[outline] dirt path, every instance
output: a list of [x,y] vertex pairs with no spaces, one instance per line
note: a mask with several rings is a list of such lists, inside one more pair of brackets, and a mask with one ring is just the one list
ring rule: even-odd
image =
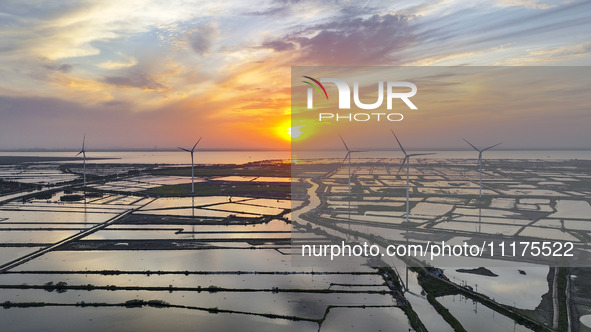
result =
[[555,266],[554,271],[554,276],[552,285],[553,285],[552,293],[553,301],[553,321],[552,325],[554,329],[558,328],[559,311],[558,294],[558,274],[559,268]]

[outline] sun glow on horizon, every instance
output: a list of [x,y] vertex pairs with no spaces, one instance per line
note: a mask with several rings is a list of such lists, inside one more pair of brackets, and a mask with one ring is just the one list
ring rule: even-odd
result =
[[289,136],[292,138],[299,138],[302,133],[303,132],[299,129],[305,126],[294,126],[296,127],[291,127],[287,129],[288,131]]
[[286,141],[290,142],[296,139],[303,139],[302,134],[305,134],[302,130],[303,127],[306,127],[306,125],[292,126],[291,118],[283,122],[279,125],[274,128],[275,134],[280,138]]
[[291,128],[292,130],[291,123],[291,119],[282,122],[274,128],[274,131],[277,136],[283,140],[290,142],[291,142],[292,137],[292,133]]

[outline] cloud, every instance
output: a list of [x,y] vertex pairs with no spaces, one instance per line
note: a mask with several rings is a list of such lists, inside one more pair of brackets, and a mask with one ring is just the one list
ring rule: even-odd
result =
[[283,6],[285,7],[274,7],[261,11],[250,12],[246,13],[246,15],[257,16],[279,16],[289,14],[291,13],[291,7],[287,6]]
[[526,8],[535,9],[548,9],[556,6],[556,4],[553,4],[539,1],[531,0],[500,0],[497,5],[502,6],[521,6]]
[[168,90],[168,87],[156,81],[147,74],[133,71],[128,73],[124,76],[104,76],[103,82],[113,85],[121,87],[125,87],[138,88],[144,90],[163,92]]
[[296,44],[293,42],[278,40],[273,40],[271,41],[267,41],[262,44],[262,48],[267,48],[272,49],[279,52],[290,50],[294,50],[296,48]]
[[48,59],[43,59],[42,67],[49,70],[53,71],[57,71],[63,73],[67,73],[71,71],[73,67],[72,65],[64,63],[61,63],[57,61],[53,61]]
[[138,62],[136,58],[130,57],[124,57],[126,58],[120,61],[115,61],[109,60],[98,64],[97,66],[103,69],[112,70],[130,67],[132,67],[139,63]]
[[237,100],[211,100],[211,96],[184,99],[147,112],[135,112],[125,100],[114,100],[104,103],[92,105],[82,102],[74,102],[52,97],[47,98],[6,96],[0,95],[0,140],[0,149],[39,148],[77,148],[84,132],[90,149],[108,148],[112,147],[147,148],[155,146],[173,148],[185,141],[193,141],[197,136],[203,136],[206,143],[203,147],[212,149],[229,147],[243,149],[255,147],[273,149],[285,148],[285,142],[269,135],[271,127],[277,124],[276,118],[286,119],[282,113],[270,112],[263,114],[254,110],[223,113],[233,107]]
[[165,3],[158,0],[134,1],[107,0],[101,1],[73,1],[43,2],[36,5],[26,4],[21,1],[6,0],[0,3],[1,20],[0,29],[9,28],[8,36],[0,35],[1,46],[19,54],[25,53],[45,57],[54,60],[75,57],[83,57],[102,54],[104,43],[125,39],[134,34],[148,33],[157,26],[186,21],[200,15],[214,15],[224,8],[237,5],[231,1],[221,3],[181,0],[172,0]]
[[[371,0],[357,1],[340,0],[332,1],[302,0],[273,0],[268,7],[261,6],[262,8],[256,11],[247,11],[242,15],[251,16],[266,17],[275,18],[282,21],[286,21],[295,17],[299,20],[312,18],[316,19],[325,15],[331,15],[338,14],[346,16],[353,16],[370,15],[380,11],[380,9],[370,6]],[[383,4],[382,10],[389,6]]]
[[297,47],[300,55],[298,60],[307,64],[342,65],[369,65],[392,64],[398,63],[394,52],[410,47],[415,41],[416,37],[407,15],[387,14],[379,15],[377,14],[367,18],[350,18],[334,17],[330,22],[308,26],[280,38],[264,42],[261,46],[280,52],[291,50]]
[[294,6],[302,2],[301,0],[274,0],[272,6],[266,9],[259,11],[252,12],[248,12],[244,15],[259,16],[283,16],[287,15],[292,14],[292,10]]
[[101,103],[101,104],[108,107],[126,107],[129,109],[131,108],[129,102],[121,100],[111,100]]
[[203,56],[210,51],[219,33],[218,29],[212,24],[208,24],[203,26],[196,30],[191,31],[187,35],[187,40],[192,49],[198,54]]
[[477,7],[470,7],[460,10],[452,11],[441,17],[428,17],[421,20],[421,31],[417,37],[423,43],[425,50],[430,51],[429,43],[437,46],[436,53],[453,51],[453,53],[479,50],[483,47],[487,48],[497,45],[512,43],[516,46],[529,43],[534,44],[546,44],[551,40],[559,40],[563,42],[570,37],[565,35],[565,31],[586,30],[590,26],[588,18],[584,13],[591,9],[591,2],[575,2],[541,11],[532,11],[515,6],[503,8],[488,12],[483,12]]
[[[78,144],[82,133],[86,133],[87,143],[91,149],[102,148],[113,146],[144,146],[142,139],[152,145],[156,136],[165,141],[165,137],[156,127],[160,124],[162,129],[170,132],[174,119],[167,119],[167,113],[162,111],[148,116],[138,116],[131,110],[125,102],[112,102],[106,104],[91,105],[63,100],[55,98],[11,97],[0,96],[0,116],[8,121],[0,122],[0,148],[70,148]],[[18,134],[23,131],[30,134],[24,135]],[[146,136],[146,132],[152,133]]]
[[237,109],[242,111],[251,110],[260,110],[272,112],[276,112],[279,108],[285,107],[290,104],[290,99],[284,98],[257,98],[250,100],[245,100],[245,104],[238,107]]
[[497,65],[514,65],[512,66],[521,65],[543,65],[555,62],[563,62],[588,56],[591,51],[591,43],[581,43],[583,44],[570,45],[566,45],[558,47],[529,50],[526,51],[526,55],[505,60],[497,63]]

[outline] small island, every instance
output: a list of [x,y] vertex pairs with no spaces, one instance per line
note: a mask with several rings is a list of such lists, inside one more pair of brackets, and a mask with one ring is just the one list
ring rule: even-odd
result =
[[458,269],[455,271],[462,273],[467,273],[480,275],[484,276],[495,277],[499,276],[486,268],[482,267],[478,267],[480,268],[468,269]]

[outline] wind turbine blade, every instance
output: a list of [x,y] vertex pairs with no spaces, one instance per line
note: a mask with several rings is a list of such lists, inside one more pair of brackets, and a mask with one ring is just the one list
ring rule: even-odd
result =
[[398,175],[402,169],[406,162],[408,162],[408,156],[405,156],[405,157],[402,162],[396,175]]
[[471,147],[475,149],[475,150],[480,152],[480,150],[472,144],[465,139],[462,139],[467,143],[471,146]]
[[350,151],[344,140],[340,134],[339,136],[345,147],[347,151]]
[[82,151],[78,152],[75,156],[76,157],[82,153]]
[[81,151],[84,151],[85,149],[85,133],[83,137],[83,142]]
[[406,157],[407,155],[407,154],[405,150],[399,140],[395,134],[393,130],[391,130],[391,131],[399,145],[402,151],[405,155]]
[[195,148],[202,138],[201,136],[197,142],[196,142],[191,151],[194,151],[195,149]]
[[478,164],[480,164],[482,159],[482,151],[479,151]]
[[192,151],[181,147],[177,147],[180,149],[187,152],[191,152]]
[[499,143],[497,144],[496,144],[492,146],[486,148],[481,151],[485,151],[493,148],[503,143]]
[[350,155],[351,152],[348,152],[342,162],[343,164],[345,162]]

